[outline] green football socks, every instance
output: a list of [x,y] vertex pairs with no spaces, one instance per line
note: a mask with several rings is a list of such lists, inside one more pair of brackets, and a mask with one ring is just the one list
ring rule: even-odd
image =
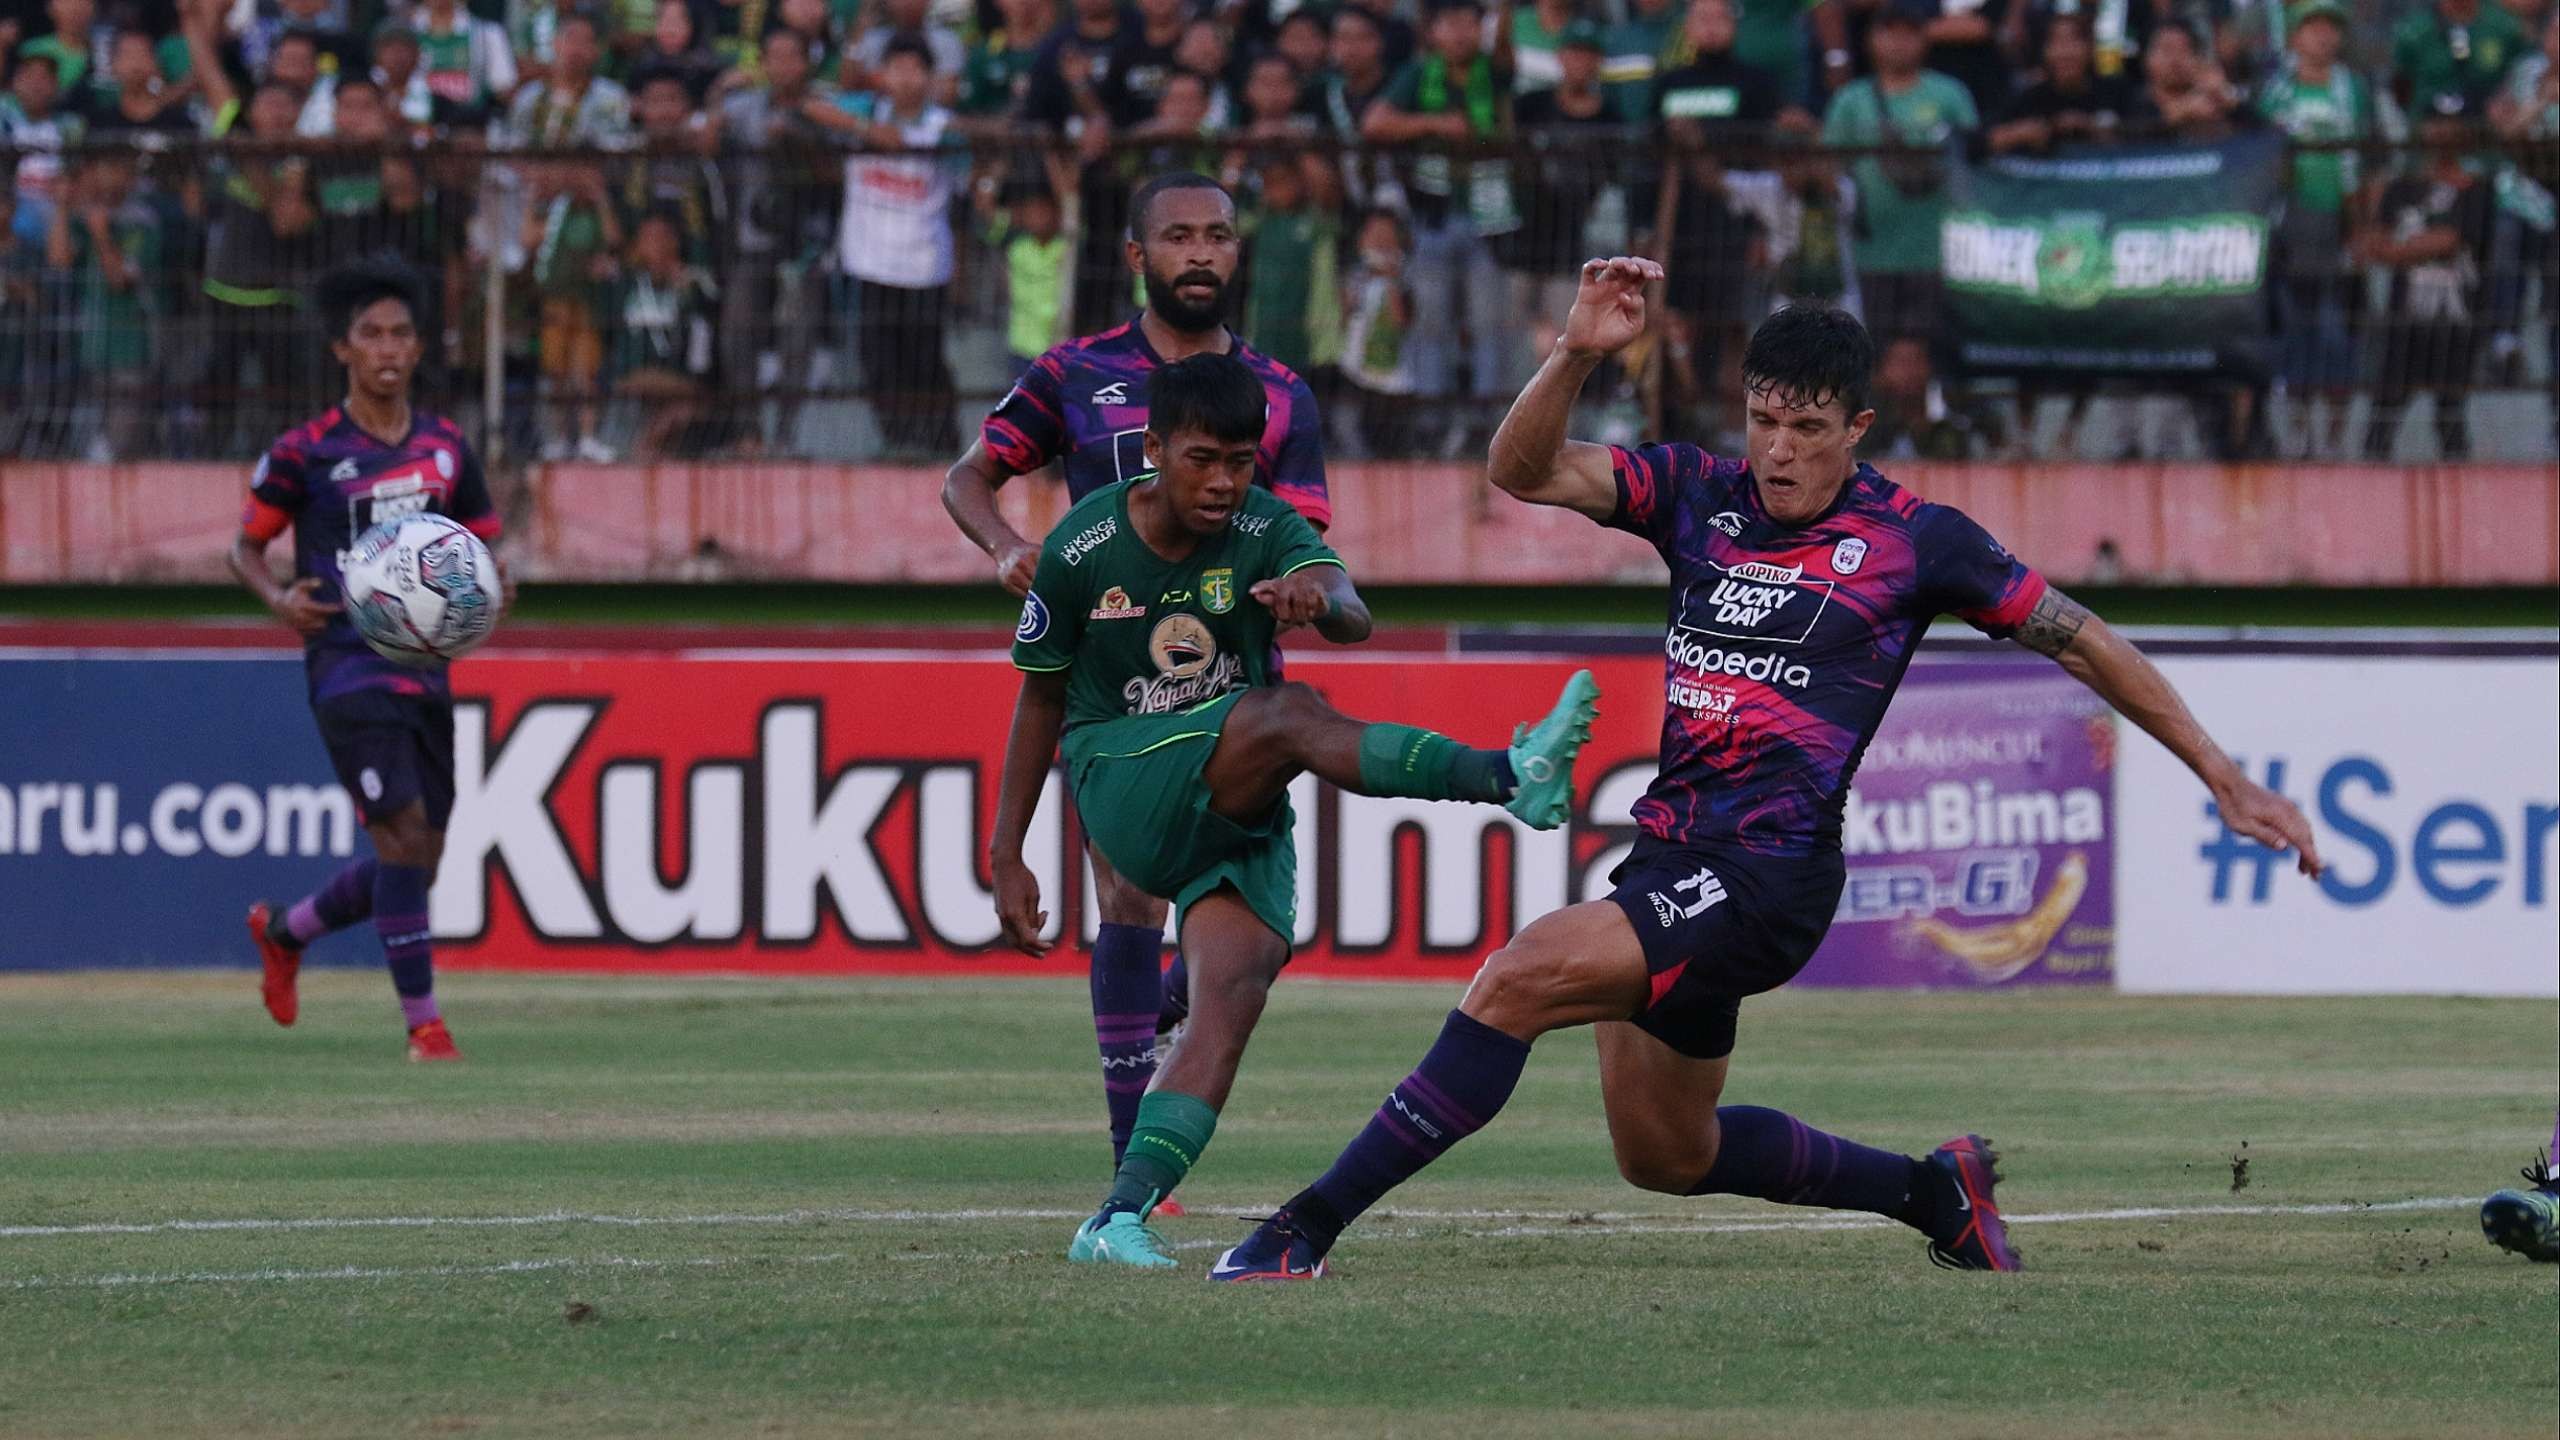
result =
[[1195,1096],[1160,1090],[1147,1093],[1139,1103],[1135,1124],[1103,1211],[1127,1210],[1145,1215],[1162,1196],[1171,1192],[1189,1172],[1213,1136],[1218,1121],[1217,1111]]
[[1429,729],[1391,723],[1373,723],[1366,728],[1360,744],[1360,775],[1365,792],[1374,796],[1499,803],[1510,797],[1516,786],[1507,751],[1475,749]]

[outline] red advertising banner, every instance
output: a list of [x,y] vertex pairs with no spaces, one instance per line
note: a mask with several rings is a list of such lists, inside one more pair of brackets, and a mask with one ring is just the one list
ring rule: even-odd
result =
[[[722,970],[765,973],[1070,973],[1084,962],[1073,945],[1038,961],[998,947],[984,856],[1018,675],[1000,656],[866,654],[795,657],[494,657],[457,670],[457,807],[433,904],[442,963],[487,967]],[[1561,832],[1533,833],[1495,807],[1349,797],[1302,778],[1298,788],[1301,902],[1296,969],[1331,976],[1461,978],[1521,924],[1582,895],[1634,836],[1626,813],[1654,768],[1661,662],[1650,658],[1595,661],[1606,698],[1585,765],[1584,820]],[[1343,658],[1302,651],[1291,667],[1351,714],[1428,724],[1478,743],[1496,743],[1549,705],[1570,661]],[[1053,779],[1025,851],[1056,927],[1091,933],[1082,849]]]
[[[999,947],[984,858],[1018,675],[1000,655],[864,651],[753,656],[498,655],[457,670],[457,806],[433,905],[442,962],[476,967],[785,973],[1075,973],[1095,922],[1081,842],[1054,777],[1025,848],[1063,947],[1039,961]],[[1305,647],[1290,668],[1353,716],[1427,724],[1477,744],[1501,743],[1516,721],[1542,714],[1572,666],[1589,663],[1604,689],[1573,824],[1533,833],[1496,807],[1348,796],[1304,776],[1294,789],[1300,894],[1295,970],[1330,977],[1460,979],[1529,919],[1599,893],[1636,833],[1628,817],[1655,772],[1662,664],[1650,655],[1592,659],[1372,656]],[[2017,929],[2059,905],[2031,948],[2040,956],[2065,918],[2092,937],[2111,927],[2108,785],[2081,757],[1990,772],[1961,758],[1994,743],[2009,757],[2063,755],[2087,722],[2022,730],[2013,691],[2068,681],[2031,665],[1914,667],[1904,727],[1889,721],[1878,742],[1907,763],[1849,848],[1877,903],[1844,916],[1825,951],[1823,984],[1930,984],[2106,978],[2106,949],[2066,971],[2019,962],[1996,975],[1967,972],[1945,947],[1985,924]],[[1892,799],[1923,781],[1960,789],[1981,778],[1982,823],[1956,835],[1934,794]],[[2094,868],[2096,884],[2059,893],[2038,866]],[[1956,878],[1916,886],[1890,883],[1935,864]],[[1901,807],[1935,816],[1903,838]]]

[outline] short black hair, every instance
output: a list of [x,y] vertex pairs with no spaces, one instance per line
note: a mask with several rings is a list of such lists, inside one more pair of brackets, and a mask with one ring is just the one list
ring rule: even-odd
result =
[[891,60],[905,55],[916,60],[929,72],[934,69],[935,61],[931,47],[922,36],[909,32],[894,33],[884,44],[879,59],[879,66],[884,69]]
[[1877,353],[1873,338],[1860,320],[1843,310],[1822,304],[1791,304],[1766,318],[1753,333],[1742,360],[1745,391],[1753,397],[1775,397],[1789,404],[1811,408],[1839,401],[1851,417],[1864,410]]
[[1222,442],[1235,443],[1261,439],[1268,420],[1268,397],[1260,379],[1233,354],[1201,353],[1154,370],[1148,384],[1148,431],[1165,441],[1180,433],[1205,433]]
[[1234,204],[1233,195],[1216,179],[1197,172],[1183,171],[1160,174],[1144,181],[1132,195],[1129,209],[1128,230],[1130,239],[1144,241],[1148,218],[1153,204],[1160,196],[1177,191],[1199,189],[1213,190],[1227,199],[1231,209]]
[[335,340],[347,336],[357,315],[382,300],[397,300],[405,304],[414,322],[424,325],[423,290],[417,276],[405,266],[389,260],[366,260],[343,265],[324,273],[314,287],[314,297],[329,338]]

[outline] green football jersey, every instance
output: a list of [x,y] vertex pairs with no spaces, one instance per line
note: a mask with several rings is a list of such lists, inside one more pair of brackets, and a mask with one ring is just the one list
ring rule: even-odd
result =
[[1066,723],[1071,747],[1076,730],[1127,716],[1173,714],[1239,689],[1270,684],[1276,620],[1247,593],[1253,585],[1313,565],[1343,563],[1300,512],[1262,487],[1248,487],[1223,534],[1202,541],[1188,557],[1170,562],[1144,543],[1131,524],[1127,496],[1136,479],[1100,488],[1070,509],[1046,537],[1016,633],[1012,659],[1024,671],[1068,671]]

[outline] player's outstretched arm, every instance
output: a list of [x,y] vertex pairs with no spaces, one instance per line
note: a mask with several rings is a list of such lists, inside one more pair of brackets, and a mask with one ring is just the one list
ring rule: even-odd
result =
[[1305,566],[1281,578],[1259,581],[1250,588],[1250,596],[1270,609],[1282,630],[1310,624],[1326,639],[1337,644],[1356,644],[1372,634],[1372,617],[1344,567],[1329,562]]
[[1017,599],[1029,593],[1038,556],[1038,546],[1015,531],[997,509],[996,492],[1004,477],[981,439],[973,440],[967,451],[948,469],[942,493],[943,504],[965,535],[996,562],[998,581]]
[[2098,617],[2058,589],[2049,587],[2014,636],[2020,644],[2050,657],[2174,753],[2207,785],[2226,824],[2234,831],[2277,850],[2294,850],[2302,874],[2316,876],[2325,868],[2306,818],[2294,803],[2249,779],[2210,737],[2163,674],[2141,652]]
[[1042,789],[1053,762],[1064,721],[1067,670],[1025,672],[1005,752],[990,859],[998,917],[1006,942],[1027,954],[1040,957],[1051,947],[1041,934],[1049,917],[1040,907],[1039,885],[1022,860],[1022,848]]
[[1566,439],[1565,432],[1575,400],[1597,365],[1641,335],[1645,324],[1644,288],[1664,275],[1658,263],[1640,258],[1619,257],[1585,262],[1575,303],[1555,347],[1506,415],[1491,444],[1489,478],[1504,492],[1526,502],[1573,509],[1606,522],[1617,509],[1616,485],[1608,447]]

